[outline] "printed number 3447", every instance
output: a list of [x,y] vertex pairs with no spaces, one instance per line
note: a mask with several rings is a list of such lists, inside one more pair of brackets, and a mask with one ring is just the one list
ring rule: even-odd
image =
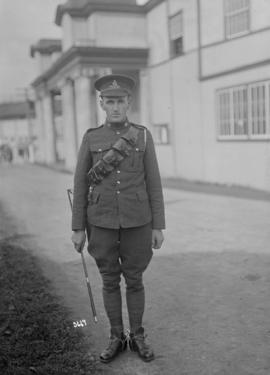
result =
[[74,321],[73,324],[74,328],[83,327],[85,327],[87,325],[86,320],[81,320],[77,321]]

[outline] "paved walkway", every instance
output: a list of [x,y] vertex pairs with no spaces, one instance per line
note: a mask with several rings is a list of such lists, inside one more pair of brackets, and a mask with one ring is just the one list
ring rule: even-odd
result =
[[[147,307],[145,315],[145,326],[158,358],[150,364],[144,364],[132,353],[126,353],[108,366],[102,366],[104,374],[148,375],[270,375],[269,349],[270,339],[269,323],[270,295],[270,278],[269,274],[270,260],[270,204],[269,200],[240,199],[229,196],[215,195],[171,189],[165,189],[167,228],[165,232],[166,240],[163,248],[157,251],[145,276]],[[65,299],[65,303],[72,309],[75,319],[85,319],[89,322],[85,332],[89,337],[89,341],[98,353],[103,347],[108,333],[108,327],[101,300],[101,281],[92,259],[87,256],[87,263],[93,288],[99,319],[98,326],[91,319],[80,259],[73,249],[70,240],[70,210],[65,189],[72,186],[72,176],[33,165],[20,166],[0,166],[0,202],[16,223],[13,228],[0,227],[0,238],[15,236],[41,258],[44,272],[53,280],[57,293]],[[125,320],[127,315],[124,307]]]

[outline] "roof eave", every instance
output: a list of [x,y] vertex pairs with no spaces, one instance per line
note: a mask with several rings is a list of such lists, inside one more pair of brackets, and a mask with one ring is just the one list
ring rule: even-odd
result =
[[145,14],[145,6],[134,5],[130,4],[104,4],[96,2],[97,3],[87,3],[81,8],[71,8],[64,5],[63,4],[58,6],[56,12],[55,21],[56,25],[61,26],[63,15],[67,13],[74,17],[78,17],[85,18],[89,17],[90,14],[97,11],[116,12],[120,12],[140,14]]
[[166,0],[149,0],[148,2],[143,5],[145,6],[143,6],[146,13],[147,13],[157,6],[165,1]]
[[55,52],[61,52],[62,50],[62,43],[60,39],[40,39],[35,45],[31,45],[30,50],[30,54],[33,58],[36,52],[40,52],[42,54],[51,54]]
[[65,66],[74,59],[77,58],[81,63],[93,66],[93,67],[102,65],[104,66],[109,65],[113,62],[115,64],[119,63],[123,59],[128,60],[139,67],[144,67],[147,65],[148,53],[149,52],[148,48],[121,48],[99,47],[73,46],[67,51],[58,58],[50,68],[41,75],[34,80],[31,84],[34,88],[36,88],[47,81],[56,74]]

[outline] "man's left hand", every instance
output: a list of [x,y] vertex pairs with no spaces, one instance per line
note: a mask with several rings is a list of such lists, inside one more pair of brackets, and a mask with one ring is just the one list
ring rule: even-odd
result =
[[152,231],[152,248],[155,249],[160,249],[164,240],[164,238],[162,230],[154,229]]

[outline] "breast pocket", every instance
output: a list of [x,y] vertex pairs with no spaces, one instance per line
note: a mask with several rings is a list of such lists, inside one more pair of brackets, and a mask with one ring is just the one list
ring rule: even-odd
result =
[[143,167],[143,163],[144,151],[143,147],[137,146],[130,151],[130,155],[122,162],[122,169],[127,171],[130,172],[137,172],[137,171],[142,169]]
[[111,143],[100,143],[92,145],[91,144],[90,148],[92,155],[93,160],[93,164],[94,164],[102,158],[111,148]]
[[144,154],[144,148],[139,146],[137,148],[136,146],[134,150],[133,161],[133,165],[134,169],[140,169],[142,167]]

